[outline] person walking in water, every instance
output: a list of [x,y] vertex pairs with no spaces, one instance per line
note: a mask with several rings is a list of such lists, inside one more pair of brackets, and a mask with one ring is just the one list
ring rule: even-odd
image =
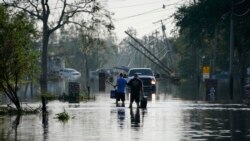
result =
[[143,84],[141,80],[139,78],[138,74],[135,74],[133,79],[130,80],[127,85],[130,87],[130,103],[129,108],[132,108],[132,105],[134,101],[136,102],[137,106],[137,108],[139,108],[140,94],[144,95],[143,94]]
[[120,73],[119,78],[117,80],[115,87],[117,87],[116,102],[116,106],[118,106],[118,101],[122,100],[120,101],[122,101],[122,106],[125,106],[125,102],[124,104],[125,98],[125,90],[127,82],[123,77],[123,73]]

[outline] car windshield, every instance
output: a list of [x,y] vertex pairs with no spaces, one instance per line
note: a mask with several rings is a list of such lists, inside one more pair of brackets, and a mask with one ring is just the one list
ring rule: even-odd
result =
[[130,70],[129,75],[130,76],[134,76],[134,74],[142,75],[146,75],[153,76],[153,74],[151,70],[149,69],[133,69],[135,70]]

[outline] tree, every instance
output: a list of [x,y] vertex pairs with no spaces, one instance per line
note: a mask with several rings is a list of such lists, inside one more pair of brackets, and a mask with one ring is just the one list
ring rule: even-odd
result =
[[62,27],[68,24],[75,24],[89,29],[94,28],[92,24],[97,23],[101,23],[105,24],[109,28],[113,28],[112,24],[108,23],[104,20],[100,20],[98,14],[94,15],[94,13],[104,14],[108,19],[110,15],[106,13],[101,13],[100,11],[102,7],[99,3],[94,0],[77,0],[71,1],[63,0],[59,0],[54,3],[56,1],[42,0],[33,0],[35,1],[27,0],[14,0],[10,2],[3,0],[4,4],[10,7],[12,7],[16,10],[20,10],[25,12],[29,14],[34,18],[42,22],[42,52],[41,63],[42,73],[40,78],[41,92],[46,94],[47,90],[47,66],[48,46],[50,35]]
[[[179,33],[182,34],[186,31],[185,36],[189,38],[188,44],[192,47],[204,54],[208,54],[211,56],[212,52],[222,59],[216,59],[220,61],[218,65],[225,71],[228,71],[229,46],[230,24],[230,14],[234,15],[233,16],[234,22],[234,32],[235,36],[234,41],[234,56],[234,66],[238,65],[240,67],[234,67],[234,73],[241,72],[240,75],[243,80],[241,85],[243,86],[244,80],[246,73],[246,67],[250,65],[249,53],[250,55],[249,40],[250,36],[249,35],[250,28],[249,21],[250,13],[249,11],[250,1],[240,0],[234,0],[233,7],[231,10],[231,1],[219,0],[198,0],[190,5],[185,5],[179,8],[174,15],[175,21],[176,19],[176,24],[179,29]],[[214,48],[216,45],[216,51]],[[235,68],[241,68],[238,70]],[[215,46],[215,41],[217,42]]]
[[78,38],[79,40],[79,48],[82,54],[83,61],[84,59],[85,76],[86,88],[90,85],[88,84],[89,76],[89,71],[97,68],[108,67],[114,67],[115,63],[114,61],[116,60],[115,57],[117,54],[117,48],[110,39],[111,38],[107,39],[96,38],[90,33],[85,32],[80,30],[80,33]]
[[14,15],[9,14],[12,13],[0,4],[0,58],[1,56],[0,65],[0,88],[9,99],[13,102],[16,107],[18,111],[21,111],[22,109],[18,95],[19,84],[27,77],[32,77],[37,68],[36,65],[38,61],[38,52],[34,51],[34,46],[32,46],[32,39],[35,37],[36,33],[33,26],[33,23],[29,21],[25,13],[18,13]]
[[193,59],[193,55],[190,49],[190,45],[187,44],[188,36],[186,32],[182,32],[182,34],[176,38],[174,42],[175,52],[177,52],[177,55],[179,59],[178,62],[177,67],[178,65],[178,71],[181,77],[189,79],[194,77],[195,68]]

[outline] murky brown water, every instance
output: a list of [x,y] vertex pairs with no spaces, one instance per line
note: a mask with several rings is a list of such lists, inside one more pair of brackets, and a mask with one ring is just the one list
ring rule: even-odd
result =
[[[49,114],[45,119],[41,114],[33,115],[25,115],[20,117],[12,116],[0,116],[0,141],[10,141],[14,140],[21,141],[165,141],[167,140],[172,141],[217,140],[228,140],[241,141],[250,140],[250,108],[244,105],[236,104],[222,104],[198,102],[177,98],[167,92],[165,93],[161,92],[160,94],[152,95],[152,99],[148,103],[148,108],[143,110],[135,108],[136,104],[132,109],[127,108],[130,101],[126,100],[125,107],[115,107],[115,101],[109,98],[109,93],[96,94],[96,101],[83,102],[76,104],[65,103],[57,101],[49,102],[48,106]],[[66,123],[61,122],[54,118],[57,113],[63,112],[64,108],[72,118]]]

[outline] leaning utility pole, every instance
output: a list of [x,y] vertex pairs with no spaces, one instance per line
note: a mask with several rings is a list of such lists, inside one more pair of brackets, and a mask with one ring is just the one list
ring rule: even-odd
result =
[[163,70],[170,76],[171,76],[171,73],[168,71],[170,70],[168,70],[163,66],[159,63],[157,62],[142,51],[137,47],[132,44],[132,43],[128,41],[127,43],[132,47],[135,49],[147,58],[152,62],[157,65]]
[[163,39],[167,49],[169,51],[168,60],[168,67],[172,68],[173,70],[173,66],[172,61],[173,63],[172,58],[172,49],[168,40],[165,32],[166,29],[165,24],[164,26],[162,19],[161,22],[163,35]]
[[172,69],[171,69],[167,66],[153,54],[140,42],[135,38],[127,32],[125,31],[126,34],[130,37],[141,46],[144,50],[145,52],[146,50],[146,54],[147,53],[151,56],[158,62],[160,62],[158,63],[165,67],[165,69],[169,71],[169,74],[174,75]]

